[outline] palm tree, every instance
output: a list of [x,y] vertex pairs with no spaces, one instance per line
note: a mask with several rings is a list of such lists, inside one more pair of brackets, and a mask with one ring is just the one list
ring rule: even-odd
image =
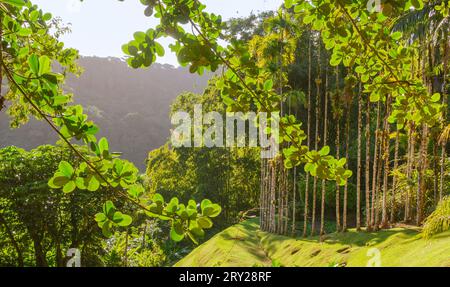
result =
[[[336,70],[336,94],[333,101],[333,116],[336,122],[336,137],[335,141],[336,149],[336,158],[340,160],[340,123],[341,117],[340,94],[340,85],[339,72],[339,68],[337,65]],[[336,196],[335,194],[336,200],[336,230],[338,233],[341,229],[340,221],[341,223],[340,212],[340,185],[336,182]]]
[[[391,212],[390,222],[394,222],[395,221],[396,203],[396,189],[397,177],[394,173],[393,177],[392,188]],[[399,163],[398,161],[399,151],[400,133],[401,132],[397,129],[395,137],[395,141],[394,160],[394,168],[393,166],[394,171],[397,171]]]
[[[307,144],[309,150],[311,146],[311,89],[312,67],[312,57],[311,30],[309,30],[308,39],[308,93],[306,102],[307,108]],[[305,201],[304,218],[303,237],[307,236],[308,217],[309,199],[309,180],[310,178],[309,173],[306,173],[305,188]]]
[[[319,132],[319,121],[321,98],[321,88],[320,90],[321,84],[321,45],[319,41],[318,46],[318,75],[316,81],[316,98],[315,117],[316,115],[315,122],[315,150],[318,150],[319,146],[320,137]],[[313,184],[313,196],[312,213],[311,236],[314,236],[315,232],[316,207],[316,203],[317,189],[318,181],[317,177],[314,177]]]
[[370,141],[371,143],[370,134],[370,116],[371,104],[369,99],[367,99],[366,118],[366,128],[365,132],[366,146],[366,152],[365,175],[365,185],[366,193],[365,191],[366,203],[366,226],[368,230],[372,230],[371,223],[371,219],[370,214],[371,216],[370,197]]
[[[349,149],[350,150],[349,144],[350,142],[350,119],[351,101],[349,101],[348,103],[347,101],[346,122],[345,130],[346,140],[346,147],[345,156],[347,160],[346,167],[348,170]],[[343,219],[342,232],[346,232],[347,230],[347,217],[348,195],[348,181],[346,181],[344,188],[343,209]]]
[[357,156],[357,199],[356,209],[357,207],[356,216],[356,227],[357,231],[361,231],[361,217],[360,213],[361,207],[361,152],[362,154],[361,147],[361,143],[362,121],[362,85],[360,81],[359,85],[358,106],[358,121],[357,128],[358,138],[357,143],[358,141]]
[[390,168],[389,164],[390,152],[390,136],[389,138],[390,130],[390,125],[388,119],[390,115],[391,99],[390,95],[388,95],[386,101],[386,111],[384,121],[383,149],[384,167],[383,189],[382,206],[382,223],[381,221],[382,228],[387,228],[388,224],[387,209],[387,204],[388,182],[388,177]]
[[379,101],[377,104],[377,112],[376,127],[375,131],[374,154],[374,158],[372,176],[372,196],[371,219],[371,227],[374,228],[376,227],[375,217],[377,201],[377,194],[376,194],[378,182],[377,180],[378,170],[379,152],[378,154],[379,138],[380,115],[381,111],[381,104]]
[[[328,145],[327,144],[328,116],[328,65],[326,66],[325,77],[325,89],[324,118],[324,146]],[[321,219],[320,236],[324,235],[325,231],[324,232],[325,211],[325,207],[326,185],[326,181],[322,180],[321,201]]]

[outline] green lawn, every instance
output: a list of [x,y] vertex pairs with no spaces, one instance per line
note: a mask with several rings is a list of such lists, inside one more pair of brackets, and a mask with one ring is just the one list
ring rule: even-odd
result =
[[442,233],[429,240],[424,240],[417,230],[398,228],[372,233],[351,231],[343,234],[332,233],[326,236],[324,242],[320,243],[318,237],[306,239],[297,239],[260,232],[257,220],[249,220],[231,227],[216,235],[208,241],[201,245],[180,261],[174,266],[190,266],[194,267],[227,266],[245,267],[258,266],[272,266],[272,262],[277,262],[283,266],[316,266],[323,267],[339,265],[352,266],[365,266],[372,257],[368,257],[368,251],[376,247],[380,252],[381,266],[445,266],[450,267],[450,232]]

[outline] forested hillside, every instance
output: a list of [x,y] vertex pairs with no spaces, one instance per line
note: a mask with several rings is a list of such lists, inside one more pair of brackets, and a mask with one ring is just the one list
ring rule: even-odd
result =
[[[76,62],[84,70],[80,76],[70,75],[66,80],[65,90],[76,95],[74,102],[84,106],[88,115],[101,126],[100,135],[111,138],[111,149],[122,152],[124,157],[136,163],[141,170],[145,171],[145,159],[149,151],[159,147],[165,143],[169,137],[171,125],[169,116],[170,106],[173,100],[182,92],[202,92],[208,81],[208,76],[199,77],[191,74],[185,68],[178,68],[168,65],[155,64],[151,68],[144,70],[136,70],[129,68],[124,61],[117,58],[82,57]],[[19,129],[10,129],[8,116],[4,113],[0,113],[0,147],[12,145],[28,149],[34,148],[43,144],[53,144],[59,138],[44,123],[33,120]]]

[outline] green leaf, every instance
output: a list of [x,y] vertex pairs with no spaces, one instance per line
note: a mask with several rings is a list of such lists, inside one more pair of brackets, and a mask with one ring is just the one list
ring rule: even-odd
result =
[[204,199],[201,203],[201,207],[202,213],[204,209],[208,206],[212,204],[212,202],[210,200],[206,199]]
[[88,183],[87,188],[87,190],[93,192],[98,190],[100,186],[100,183],[96,177],[97,176],[91,176]]
[[44,21],[48,21],[52,19],[52,14],[50,13],[45,13],[42,17],[42,18]]
[[57,106],[63,105],[69,102],[70,98],[68,96],[64,95],[60,95],[53,98],[53,103],[56,107]]
[[154,43],[155,45],[155,50],[156,54],[160,57],[163,57],[165,55],[165,51],[162,45],[156,42]]
[[98,144],[100,152],[100,154],[107,157],[109,153],[109,145],[107,139],[103,137],[104,138],[101,138]]
[[21,28],[17,34],[18,35],[22,37],[24,37],[28,36],[32,34],[32,30],[29,28],[22,28],[22,30]]
[[23,0],[0,0],[0,2],[8,4],[19,7],[21,7],[25,5],[25,1]]
[[212,227],[213,225],[212,221],[210,221],[212,220],[206,217],[201,217],[197,219],[197,222],[200,227],[204,229],[208,229]]
[[172,213],[172,214],[176,212],[178,209],[179,202],[178,198],[172,198],[168,205],[167,204],[166,210],[168,213]]
[[110,238],[112,236],[111,227],[111,222],[108,221],[106,222],[102,225],[102,233],[105,237]]
[[328,146],[324,146],[319,152],[319,153],[321,156],[325,156],[329,154],[330,152],[330,147]]
[[284,5],[286,9],[290,9],[293,5],[294,4],[294,0],[285,0],[284,3]]
[[69,181],[65,186],[64,184],[63,192],[65,193],[69,193],[73,192],[76,188],[76,183],[73,181]]
[[273,87],[273,81],[270,79],[268,80],[264,83],[264,90],[267,91],[271,91]]
[[189,231],[197,237],[204,237],[205,233],[203,229],[199,227],[194,227],[196,228],[193,228]]
[[69,163],[65,161],[61,161],[59,165],[59,171],[65,176],[70,179],[73,176],[74,170],[70,163]]
[[51,63],[50,59],[46,56],[41,56],[39,59],[39,66],[38,75],[41,76],[43,75],[51,72]]
[[162,204],[164,203],[164,199],[162,195],[157,193],[157,194],[154,195],[152,199],[153,202]]
[[173,225],[170,232],[171,239],[176,242],[179,242],[183,240],[184,238],[185,237],[183,233],[178,233],[181,231],[176,229],[174,225]]
[[116,224],[120,225],[118,226],[125,227],[131,225],[132,221],[132,217],[128,215],[124,214],[122,214],[122,220]]
[[49,180],[48,185],[49,187],[54,189],[58,189],[64,186],[70,181],[67,177],[63,176],[55,176]]
[[151,17],[153,13],[153,8],[152,6],[148,6],[144,11],[144,15],[147,17]]
[[423,7],[423,1],[421,0],[411,0],[411,4],[418,10],[421,10]]
[[115,211],[115,207],[114,204],[110,201],[106,201],[103,207],[103,212],[108,218],[112,219],[114,215]]
[[28,59],[28,63],[30,67],[33,74],[38,75],[39,73],[39,59],[37,55],[33,54]]
[[107,220],[107,218],[105,214],[103,213],[97,213],[95,216],[95,221],[98,222],[103,222]]
[[128,194],[135,198],[139,198],[144,192],[144,189],[142,185],[138,184],[136,184],[128,189]]
[[222,209],[218,204],[213,204],[206,206],[203,211],[203,215],[205,216],[212,217],[216,217],[221,213]]
[[438,93],[434,93],[436,94],[433,94],[431,98],[431,102],[436,103],[437,101],[438,103],[441,98],[441,95]]
[[396,40],[396,41],[400,39],[401,39],[402,35],[402,33],[398,31],[396,32],[395,32],[391,35],[392,39]]

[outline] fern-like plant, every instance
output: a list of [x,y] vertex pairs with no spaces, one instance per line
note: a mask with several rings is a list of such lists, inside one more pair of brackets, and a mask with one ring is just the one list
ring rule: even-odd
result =
[[425,238],[429,238],[434,235],[448,230],[450,229],[450,196],[446,196],[448,197],[443,198],[439,204],[436,209],[426,220],[424,224],[424,227],[422,232]]

